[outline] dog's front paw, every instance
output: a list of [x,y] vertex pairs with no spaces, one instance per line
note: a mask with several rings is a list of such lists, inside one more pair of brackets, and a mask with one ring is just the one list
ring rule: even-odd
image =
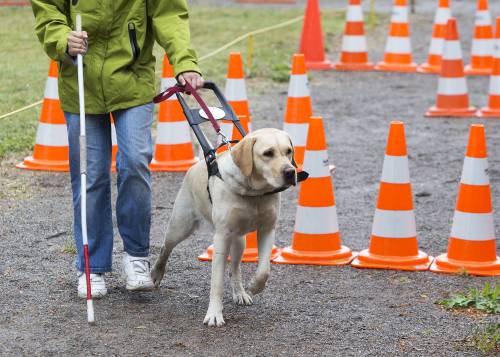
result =
[[157,265],[159,264],[155,264],[151,272],[151,277],[156,288],[157,286],[157,289],[160,285],[161,281],[163,278],[165,271],[165,266],[161,267]]
[[233,302],[238,305],[245,306],[249,306],[253,304],[253,301],[251,296],[244,291],[239,291],[241,292],[234,292],[233,295]]
[[204,319],[204,324],[209,326],[210,327],[220,327],[225,325],[225,322],[223,318],[222,309],[213,309],[209,308],[206,315]]

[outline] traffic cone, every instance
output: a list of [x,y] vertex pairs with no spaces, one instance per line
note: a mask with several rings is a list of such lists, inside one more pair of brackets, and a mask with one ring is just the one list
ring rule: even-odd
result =
[[290,136],[295,149],[295,160],[299,168],[302,164],[304,159],[304,155],[307,138],[307,131],[309,118],[312,114],[312,108],[305,63],[305,58],[303,54],[294,54],[292,61],[292,68],[288,90],[288,96],[283,128]]
[[478,112],[478,116],[483,117],[500,117],[500,17],[496,17],[496,38],[495,53],[493,63],[492,72],[490,78],[489,93],[488,106],[483,108]]
[[292,245],[281,250],[280,255],[272,263],[285,264],[332,265],[340,265],[349,264],[354,257],[351,249],[341,245],[341,241],[338,226],[333,186],[328,165],[328,157],[322,117],[311,117],[309,121],[309,129],[304,164],[304,170],[309,173],[308,179],[300,184],[300,189]]
[[32,170],[53,171],[69,171],[69,153],[67,127],[64,115],[61,109],[58,93],[58,69],[57,62],[51,61],[47,78],[41,112],[38,125],[33,155],[24,159],[25,160],[15,166],[19,168]]
[[112,171],[115,172],[116,170],[116,157],[118,150],[117,139],[116,134],[116,130],[113,117],[111,113],[110,115],[111,125],[111,129],[112,149]]
[[334,64],[334,69],[339,70],[352,70],[356,71],[369,70],[374,70],[374,65],[368,61],[368,56],[367,47],[364,29],[364,25],[363,12],[361,4],[361,0],[349,0],[346,17],[346,21],[342,43],[342,50],[339,62]]
[[387,143],[386,154],[384,160],[377,207],[375,212],[369,249],[360,252],[357,258],[353,261],[352,266],[359,268],[370,268],[404,270],[427,270],[431,264],[432,258],[418,249],[415,219],[413,205],[412,191],[409,176],[408,162],[405,139],[404,126],[403,122],[393,121],[391,123]]
[[439,0],[439,4],[435,15],[433,31],[429,51],[427,62],[418,67],[417,71],[421,73],[440,73],[442,57],[448,19],[451,17],[450,2],[449,0]]
[[[158,118],[157,135],[153,159],[150,165],[151,171],[166,171],[173,172],[186,171],[199,160],[194,154],[193,146],[191,140],[189,125],[185,118],[184,114],[176,96],[173,96],[160,103]],[[163,71],[161,85],[161,90],[163,91],[176,84],[173,69],[165,55],[163,61]]]
[[410,72],[415,72],[417,68],[416,64],[412,62],[410,31],[408,19],[408,11],[407,0],[394,0],[394,4],[392,12],[390,28],[385,50],[384,60],[376,65],[374,69],[381,71]]
[[465,117],[474,116],[476,112],[476,108],[469,106],[469,99],[466,80],[463,70],[463,66],[462,55],[458,32],[456,19],[452,17],[448,21],[443,53],[443,58],[440,76],[439,78],[436,105],[432,107],[426,112],[425,116],[430,117],[439,117],[456,116]]
[[473,124],[470,128],[469,140],[465,157],[450,237],[447,253],[441,255],[436,258],[430,269],[434,272],[447,273],[466,272],[473,275],[490,276],[500,276],[500,257],[496,256],[496,243],[494,230],[493,215],[489,182],[486,143],[483,125]]
[[250,117],[249,107],[248,102],[245,81],[242,57],[240,52],[231,52],[229,57],[225,90],[225,96],[236,115]]
[[304,20],[299,49],[299,53],[303,53],[305,57],[307,68],[313,70],[327,70],[332,68],[332,64],[329,60],[325,58],[321,20],[319,2],[319,0],[307,0]]
[[488,5],[488,0],[477,0],[477,8],[475,22],[474,36],[472,44],[471,57],[471,63],[465,67],[465,75],[489,75],[491,72],[493,63],[494,43],[491,16]]
[[[246,235],[246,244],[242,259],[243,262],[258,262],[258,251],[257,236],[256,232],[251,232]],[[251,121],[249,117],[245,116],[237,116],[243,128],[247,133],[251,131]],[[213,254],[213,245],[210,245],[205,252],[198,256],[198,259],[202,261],[211,261]],[[230,140],[241,140],[242,136],[234,125],[232,125],[231,135]],[[279,253],[279,249],[275,246],[273,246],[272,251],[271,260],[275,259]],[[221,147],[222,151],[228,150],[225,146]]]

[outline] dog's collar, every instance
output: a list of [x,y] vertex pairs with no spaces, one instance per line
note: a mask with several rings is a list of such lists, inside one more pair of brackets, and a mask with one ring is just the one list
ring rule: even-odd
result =
[[[239,196],[248,197],[259,197],[264,196],[271,195],[282,192],[294,185],[289,185],[285,186],[275,189],[271,191],[258,194],[254,195],[252,195],[237,193]],[[224,182],[224,180],[221,175],[219,171],[217,169],[217,173],[212,175],[209,175],[207,183],[207,190],[210,203],[214,204],[213,203],[210,190],[209,183],[211,176],[215,176]],[[304,171],[301,171],[297,173],[297,183],[304,181],[309,177],[308,173]],[[295,164],[295,162],[292,163]]]

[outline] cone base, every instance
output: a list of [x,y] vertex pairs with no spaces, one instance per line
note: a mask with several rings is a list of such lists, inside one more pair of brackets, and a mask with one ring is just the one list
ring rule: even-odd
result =
[[417,67],[417,71],[418,73],[427,74],[439,74],[441,71],[441,66],[437,66],[426,63],[423,64]]
[[374,64],[369,62],[365,63],[350,63],[338,62],[333,65],[333,69],[340,71],[373,71],[375,66],[374,65]]
[[485,108],[481,108],[477,113],[478,118],[479,117],[490,118],[499,118],[500,120],[500,109],[494,109],[487,107],[483,107]]
[[328,60],[323,60],[325,61],[321,61],[315,62],[317,61],[312,62],[310,61],[306,61],[306,66],[308,70],[329,70],[333,69],[333,64]]
[[51,161],[34,159],[34,158],[30,156],[25,158],[24,161],[16,165],[17,168],[31,170],[43,171],[62,172],[69,172],[69,161]]
[[490,75],[492,71],[492,68],[474,68],[470,65],[468,65],[464,67],[464,71],[465,75]]
[[474,107],[463,108],[457,109],[443,109],[432,106],[425,114],[426,117],[475,117],[478,110]]
[[337,265],[347,265],[355,258],[356,254],[352,252],[350,248],[343,246],[339,249],[334,251],[297,251],[290,246],[282,249],[280,255],[271,263],[282,264],[307,265],[335,266]]
[[367,248],[365,251],[360,252],[356,259],[351,264],[352,266],[358,268],[387,269],[394,270],[417,271],[423,271],[428,270],[434,258],[419,250],[416,256],[399,257],[393,256],[384,256],[371,254]]
[[197,163],[199,160],[196,156],[195,158],[188,160],[171,161],[159,162],[153,159],[150,165],[150,170],[154,172],[183,172],[188,171],[190,167]]
[[375,66],[375,70],[379,71],[394,72],[405,72],[407,73],[416,72],[418,67],[416,63],[404,64],[397,64],[384,62],[380,62]]
[[[258,262],[258,248],[245,248],[242,259],[242,262]],[[203,261],[212,261],[213,253],[213,245],[210,245],[204,253],[198,256],[198,260]],[[280,249],[275,246],[273,246],[271,255],[270,259],[271,261],[277,258],[280,253]],[[231,261],[230,257],[228,257],[228,261]]]
[[430,271],[438,273],[458,273],[466,271],[468,274],[482,276],[500,276],[500,257],[496,257],[496,261],[482,262],[459,261],[448,258],[446,253],[436,257],[436,258],[430,268]]

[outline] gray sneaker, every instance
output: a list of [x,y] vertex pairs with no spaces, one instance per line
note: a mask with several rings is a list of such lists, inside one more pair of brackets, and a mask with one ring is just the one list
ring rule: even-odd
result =
[[126,289],[130,291],[148,291],[154,289],[154,284],[151,277],[151,270],[149,258],[145,257],[133,257],[125,253],[122,263],[123,263],[123,274],[126,281]]

